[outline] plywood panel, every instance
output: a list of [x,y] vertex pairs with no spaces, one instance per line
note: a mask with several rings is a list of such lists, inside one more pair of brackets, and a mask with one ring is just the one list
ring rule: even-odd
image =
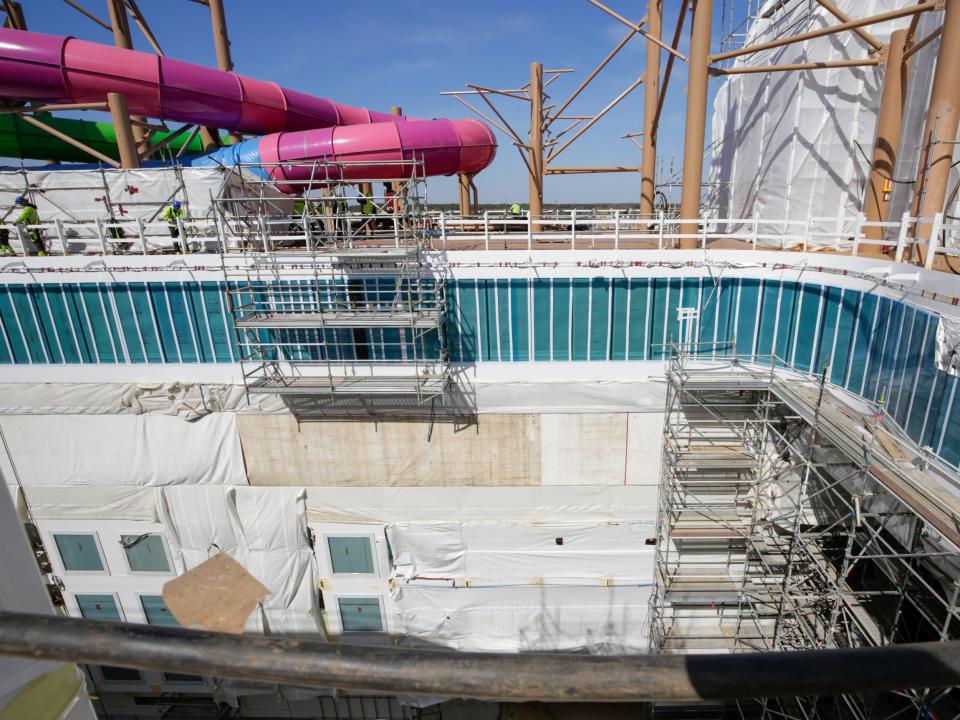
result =
[[535,415],[505,414],[481,416],[477,425],[462,430],[448,424],[436,424],[428,442],[426,424],[398,422],[330,422],[298,424],[292,415],[241,415],[239,425],[249,479],[252,485],[358,486],[479,485],[539,485],[541,481],[540,456],[540,417]]

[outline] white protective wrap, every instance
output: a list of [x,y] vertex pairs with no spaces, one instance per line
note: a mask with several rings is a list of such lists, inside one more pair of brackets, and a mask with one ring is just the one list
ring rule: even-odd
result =
[[9,454],[23,485],[92,485],[153,486],[182,484],[247,485],[236,417],[230,413],[210,414],[200,422],[188,423],[176,417],[161,415],[0,415],[0,424]]
[[451,523],[418,523],[404,522],[388,525],[386,531],[393,555],[395,573],[407,579],[426,577],[455,579],[468,578],[471,583],[506,582],[530,583],[539,582],[639,581],[652,578],[655,546],[645,544],[646,538],[654,538],[654,521],[642,521],[574,523],[547,522],[537,523],[490,521],[483,520]]
[[232,488],[205,486],[175,486],[161,489],[160,515],[172,539],[174,561],[181,572],[192,569],[219,551],[229,554],[272,592],[248,620],[246,631],[290,635],[321,632],[316,605],[316,571],[306,523],[305,492],[302,488]]
[[454,487],[325,487],[307,488],[307,518],[312,522],[395,523],[404,522],[467,522],[479,519],[538,523],[574,519],[585,522],[627,521],[651,521],[656,515],[657,486],[628,485],[624,486],[515,486],[493,487],[474,486]]
[[645,652],[647,648],[647,614],[651,585],[635,585],[611,587],[554,587],[529,585],[513,587],[476,587],[464,588],[401,586],[392,594],[398,633],[428,644],[437,644],[461,650],[503,652],[587,650],[594,653],[613,654]]
[[90,520],[112,520],[158,522],[157,491],[154,487],[77,485],[73,486],[24,486],[23,491],[32,516],[37,519]]
[[[720,218],[759,218],[770,221],[811,221],[811,231],[853,231],[838,227],[836,218],[856,216],[861,210],[862,193],[869,168],[882,85],[882,67],[868,66],[803,71],[730,75],[720,88],[714,100],[710,211]],[[855,33],[848,31],[738,57],[733,67],[865,59],[873,48]],[[840,23],[827,9],[806,0],[788,0],[784,3],[767,2],[747,34],[746,47]],[[851,17],[865,17],[912,4],[912,0],[836,0],[836,5]],[[868,31],[883,43],[893,30],[907,26],[909,18],[869,26]],[[795,225],[778,229],[802,235],[802,228]],[[762,231],[778,233],[774,225],[764,225]],[[759,245],[778,244],[761,238]]]
[[960,375],[960,319],[940,315],[938,322],[936,340],[937,344],[936,353],[936,361],[938,369],[955,376]]

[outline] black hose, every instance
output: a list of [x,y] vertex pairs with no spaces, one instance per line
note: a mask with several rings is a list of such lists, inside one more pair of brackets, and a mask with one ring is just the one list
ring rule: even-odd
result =
[[876,648],[731,654],[602,656],[565,654],[489,654],[443,650],[359,646],[253,635],[235,635],[194,630],[0,611],[0,654],[29,658],[112,665],[323,688],[493,700],[537,701],[641,701],[708,700],[787,696],[827,695],[960,685],[960,642],[906,644]]

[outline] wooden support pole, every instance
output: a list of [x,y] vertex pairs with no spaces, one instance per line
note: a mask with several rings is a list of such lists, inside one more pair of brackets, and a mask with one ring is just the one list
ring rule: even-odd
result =
[[560,147],[549,154],[548,158],[548,162],[552,160],[558,156],[571,145],[581,136],[643,82],[643,76],[641,76],[623,91],[598,113],[594,116],[569,139]]
[[4,0],[3,5],[7,16],[5,21],[4,26],[14,29],[26,31],[27,27],[21,4],[12,0]]
[[[851,18],[847,15],[830,0],[817,0],[817,2],[835,17],[842,22],[850,22]],[[877,51],[883,49],[884,45],[871,34],[867,31],[859,27],[853,29],[854,32]]]
[[711,74],[721,76],[730,75],[798,71],[806,71],[824,69],[874,66],[884,64],[884,59],[880,57],[873,57],[865,59],[858,59],[835,61],[787,64],[763,66],[750,66],[727,68],[711,68]]
[[[211,26],[217,60],[218,69],[229,72],[234,69],[230,47],[230,42],[223,0],[208,0],[211,18]],[[243,137],[236,133],[231,133],[230,137],[233,144],[241,142]]]
[[457,177],[458,179],[458,190],[459,212],[461,217],[465,217],[471,214],[470,183],[470,176],[464,173],[459,173]]
[[718,54],[711,57],[711,62],[716,62],[773,48],[779,47],[862,27],[885,22],[891,20],[932,10],[937,9],[940,0],[930,0],[916,5],[912,5],[865,18],[854,20],[799,34]]
[[33,117],[29,115],[24,115],[21,119],[43,130],[49,134],[89,154],[114,168],[120,168],[120,164],[111,158],[63,133]]
[[594,174],[599,173],[612,173],[635,172],[641,171],[641,167],[637,166],[611,166],[609,167],[548,167],[545,172],[546,175]]
[[[960,123],[960,29],[960,0],[946,0],[941,41],[933,82],[923,139],[924,145],[922,150],[916,189],[915,204],[917,215],[929,221],[918,224],[917,239],[930,242],[933,229],[930,220],[937,214],[945,211],[950,171]],[[926,248],[918,244],[921,263],[926,261]]]
[[530,65],[530,85],[529,89],[531,104],[529,143],[529,211],[532,218],[537,219],[542,215],[544,158],[543,137],[543,67],[541,63],[535,62]]
[[[696,219],[700,217],[700,205],[707,106],[709,57],[712,23],[712,0],[694,0],[689,62],[682,184],[680,208],[680,218],[693,221],[680,224],[680,234],[695,235],[698,231]],[[693,237],[681,238],[680,247],[686,249],[697,248],[699,239]]]
[[[554,121],[558,119],[563,119],[562,114],[589,84],[599,74],[630,40],[636,33],[635,29],[631,28],[629,33],[623,38],[593,70],[585,79],[564,101],[557,110],[553,112],[551,117],[547,119],[547,128]],[[587,115],[582,119],[590,119]],[[638,23],[638,26],[643,23]]]
[[121,165],[124,168],[140,168],[140,160],[126,101],[125,96],[118,93],[108,93],[107,97],[115,132]]
[[[125,7],[122,0],[106,0],[110,24],[116,46],[125,49],[133,49],[131,34]],[[136,144],[141,144],[145,137],[144,129],[139,126],[132,126],[133,136]],[[139,116],[131,118],[128,113],[126,124],[132,119],[143,121],[145,119]],[[118,138],[124,130],[120,127],[115,127],[115,132]]]
[[[646,45],[646,67],[644,77],[645,84],[644,93],[644,124],[641,169],[641,188],[640,211],[641,215],[653,215],[655,200],[656,142],[656,129],[657,107],[659,91],[660,57],[661,48],[656,44],[651,42]],[[662,32],[662,20],[663,4],[662,0],[648,0],[647,27],[650,35],[660,39]]]
[[[887,50],[884,79],[870,174],[865,190],[863,209],[867,222],[882,222],[887,219],[892,181],[897,156],[902,116],[907,67],[903,61],[907,30],[893,31]],[[867,239],[880,240],[885,236],[882,228],[867,226],[864,230]],[[882,254],[882,246],[867,244],[860,246],[863,255],[878,256]]]
[[[674,55],[669,55],[667,59],[667,63],[665,68],[658,98],[655,119],[653,125],[654,132],[658,131],[659,121],[665,101],[666,94],[668,89],[674,63]],[[676,25],[672,43],[672,47],[678,47],[688,9],[688,5],[685,1],[681,6]]]

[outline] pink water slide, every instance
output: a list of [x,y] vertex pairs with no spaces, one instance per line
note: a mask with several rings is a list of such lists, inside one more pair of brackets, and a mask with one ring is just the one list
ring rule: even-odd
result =
[[[329,162],[358,161],[385,164],[372,173],[370,165],[358,171],[365,179],[396,178],[397,166],[385,163],[414,159],[422,161],[427,175],[473,174],[487,167],[495,157],[496,141],[488,126],[476,120],[414,120],[343,104],[291,90],[272,83],[148,53],[65,37],[0,28],[0,98],[48,102],[85,103],[105,101],[107,92],[123,93],[132,114],[263,135],[233,147],[232,156],[271,164],[302,163],[279,168],[276,172],[285,179],[298,179],[303,167],[318,159]],[[351,180],[349,166],[341,175]]]

